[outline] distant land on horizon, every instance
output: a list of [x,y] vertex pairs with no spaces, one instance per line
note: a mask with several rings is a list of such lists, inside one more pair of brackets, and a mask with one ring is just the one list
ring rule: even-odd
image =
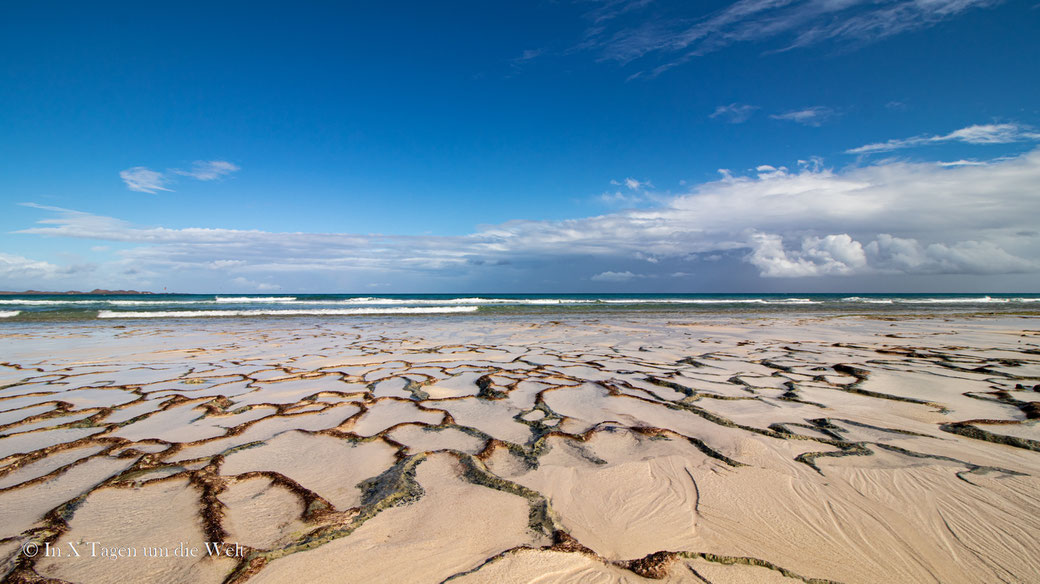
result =
[[147,291],[95,289],[89,292],[75,291],[40,291],[36,290],[16,291],[0,291],[0,295],[149,295],[157,293]]

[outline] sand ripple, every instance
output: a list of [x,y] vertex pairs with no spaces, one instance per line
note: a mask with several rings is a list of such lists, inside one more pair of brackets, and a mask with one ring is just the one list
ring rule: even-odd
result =
[[[1040,574],[1040,337],[1029,318],[872,320],[864,318],[689,322],[642,316],[614,322],[585,316],[572,322],[474,319],[318,324],[300,331],[269,323],[136,324],[102,329],[40,324],[5,345],[0,381],[0,579],[89,581],[214,582],[639,582],[651,577],[671,582],[1026,582]],[[243,553],[222,558],[111,559],[25,556],[22,545],[61,547],[88,541],[118,546],[238,543]]]

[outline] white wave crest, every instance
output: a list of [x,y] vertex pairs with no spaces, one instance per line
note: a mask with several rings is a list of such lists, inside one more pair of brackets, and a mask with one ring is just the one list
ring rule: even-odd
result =
[[105,303],[116,306],[152,306],[175,305],[213,304],[215,301],[207,300],[109,300]]
[[307,315],[324,316],[415,314],[433,314],[466,313],[478,311],[479,307],[475,306],[459,306],[457,307],[407,307],[385,308],[323,309],[244,310],[212,310],[190,311],[114,311],[102,310],[98,312],[98,318],[189,318],[212,317],[249,316],[303,316]]
[[848,297],[841,300],[847,302],[851,302],[871,304],[890,304],[895,303],[893,299],[872,298],[858,297]]
[[0,318],[8,318],[16,316],[22,312],[20,311],[0,311]]
[[623,304],[627,305],[648,304],[819,304],[823,302],[806,298],[748,299],[700,299],[678,298],[628,298],[620,299],[614,298],[598,299],[548,298],[491,298],[476,297],[433,299],[410,299],[366,297],[337,300],[298,300],[285,302],[289,304],[331,305],[373,305],[380,306],[403,305],[424,305],[447,306],[459,304],[494,305],[572,305],[595,304]]
[[366,297],[359,298],[319,300],[298,300],[286,301],[287,304],[314,305],[362,305],[385,306],[410,305],[432,305],[436,306],[501,304],[514,305],[543,305],[566,304],[585,304],[599,302],[598,300],[584,299],[567,299],[563,298],[533,299],[490,298],[473,297],[432,299],[413,299]]
[[758,304],[775,305],[798,304],[820,304],[824,302],[803,298],[765,299],[758,298],[742,299],[679,299],[606,299],[601,302],[605,303],[624,304]]
[[1015,301],[1020,301],[1025,299],[997,298],[992,298],[989,296],[981,297],[957,298],[913,298],[897,299],[897,302],[909,304],[968,304],[991,303],[1005,303]]
[[286,297],[248,297],[244,296],[240,297],[234,296],[217,296],[214,302],[221,303],[289,303],[294,302],[298,299],[290,296]]

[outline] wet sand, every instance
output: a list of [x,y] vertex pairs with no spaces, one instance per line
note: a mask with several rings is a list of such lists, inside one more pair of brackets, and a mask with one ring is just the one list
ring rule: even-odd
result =
[[544,318],[465,317],[314,321],[287,319],[9,326],[0,331],[0,574],[6,581],[137,582],[733,582],[1028,582],[1040,579],[1040,321],[1030,317],[769,317],[692,320],[674,316]]

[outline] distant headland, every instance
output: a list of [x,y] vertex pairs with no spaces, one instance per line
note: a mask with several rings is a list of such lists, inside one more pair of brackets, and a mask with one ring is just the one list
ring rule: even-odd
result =
[[154,294],[154,292],[130,290],[117,290],[95,289],[89,292],[77,291],[40,291],[36,290],[16,291],[0,291],[0,295],[147,295]]

